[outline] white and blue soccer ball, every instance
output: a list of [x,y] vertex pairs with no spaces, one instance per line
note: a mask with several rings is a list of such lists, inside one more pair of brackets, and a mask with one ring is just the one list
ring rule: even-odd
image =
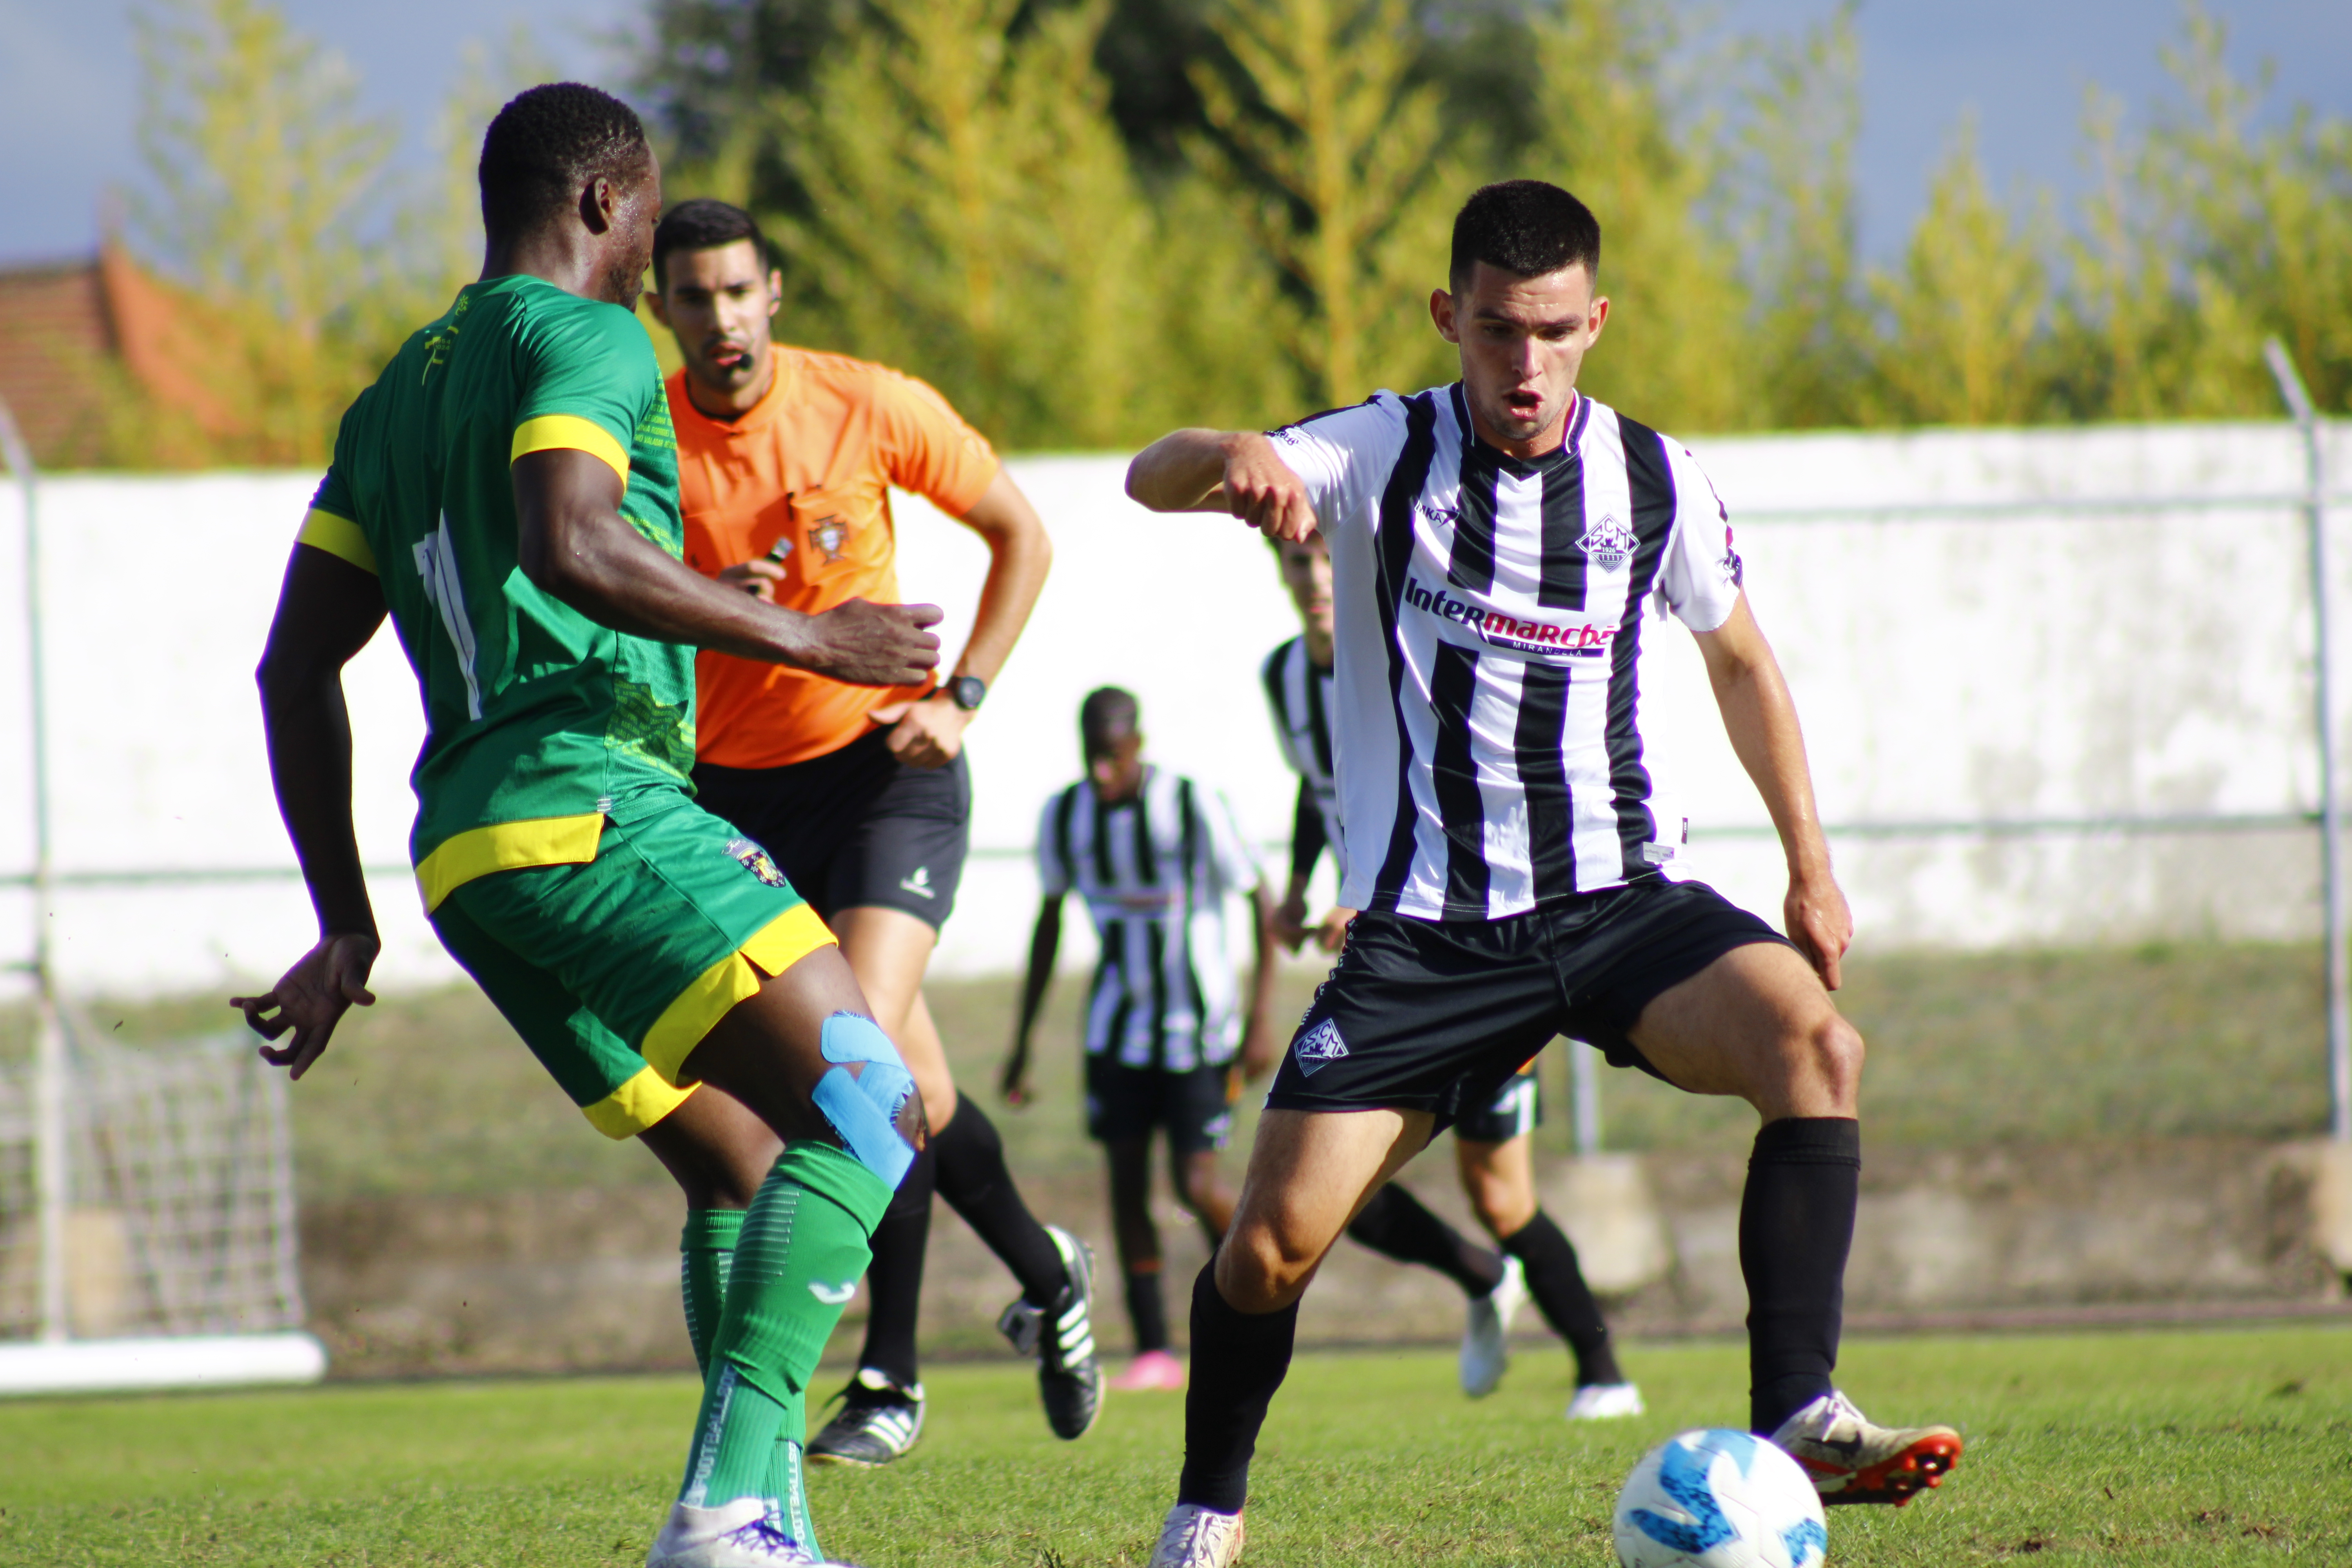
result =
[[1824,1512],[1814,1484],[1794,1459],[1769,1441],[1735,1429],[1702,1429],[1681,1433],[1647,1453],[1628,1478],[1619,1495],[1613,1520],[1614,1542],[1623,1568],[1817,1568],[1825,1559],[1827,1540]]

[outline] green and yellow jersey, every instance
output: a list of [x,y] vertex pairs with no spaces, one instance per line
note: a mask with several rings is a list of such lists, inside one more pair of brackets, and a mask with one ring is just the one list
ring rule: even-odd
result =
[[299,540],[375,574],[427,710],[427,738],[411,777],[420,805],[410,847],[428,912],[466,882],[497,870],[593,861],[605,813],[650,792],[687,792],[694,753],[694,650],[608,629],[537,588],[520,570],[510,465],[530,451],[582,449],[608,463],[625,482],[621,515],[671,558],[682,557],[676,441],[651,341],[633,314],[528,276],[508,276],[467,286],[445,316],[409,338],[376,383],[348,411]]

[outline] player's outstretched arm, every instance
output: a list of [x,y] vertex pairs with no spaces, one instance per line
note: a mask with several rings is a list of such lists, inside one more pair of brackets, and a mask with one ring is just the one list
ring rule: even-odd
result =
[[257,676],[273,784],[318,919],[320,940],[268,994],[230,999],[266,1040],[292,1037],[281,1047],[262,1047],[261,1056],[299,1079],[327,1045],[348,1006],[373,1003],[365,985],[380,944],[363,876],[351,810],[352,743],[341,670],[371,638],[387,613],[376,575],[320,549],[297,544],[289,566]]
[[1818,816],[1800,723],[1782,673],[1742,594],[1724,624],[1713,631],[1695,634],[1734,751],[1759,791],[1783,846],[1790,871],[1790,888],[1783,909],[1787,933],[1811,963],[1828,988],[1835,991],[1841,984],[1841,961],[1853,932],[1851,913],[1834,876]]
[[1261,433],[1187,428],[1163,437],[1131,460],[1125,487],[1131,499],[1156,511],[1223,511],[1276,538],[1301,542],[1317,530],[1317,518],[1306,484],[1277,455],[1271,440]]
[[1032,1031],[1049,987],[1057,953],[1064,899],[1056,894],[1044,899],[1034,925],[1014,1037],[1001,1074],[1001,1090],[1007,1102],[1016,1107],[1026,1106],[1033,1095],[1027,1078]]
[[807,668],[851,684],[895,685],[919,683],[938,663],[939,639],[928,628],[942,617],[935,605],[881,605],[854,599],[815,616],[782,609],[702,576],[666,555],[619,515],[623,480],[603,459],[581,450],[550,449],[526,454],[512,465],[520,565],[531,583],[600,624],[638,636]]

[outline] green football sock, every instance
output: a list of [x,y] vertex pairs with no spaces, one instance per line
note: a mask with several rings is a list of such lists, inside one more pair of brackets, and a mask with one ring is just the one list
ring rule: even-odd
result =
[[798,1450],[807,1386],[827,1339],[869,1260],[867,1239],[889,1201],[891,1192],[878,1177],[843,1151],[824,1143],[800,1142],[787,1145],[744,1219],[735,1252],[703,1403],[679,1500],[691,1506],[711,1507],[756,1495],[804,1522]]
[[706,1208],[688,1210],[681,1239],[681,1282],[686,1324],[699,1372],[707,1378],[709,1371],[711,1343],[720,1322],[733,1251],[744,1219],[744,1211]]

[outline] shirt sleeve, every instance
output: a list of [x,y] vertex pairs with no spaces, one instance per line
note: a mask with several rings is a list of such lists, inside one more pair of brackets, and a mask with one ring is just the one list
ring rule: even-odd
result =
[[1071,889],[1070,868],[1063,861],[1060,847],[1060,817],[1069,795],[1066,790],[1049,797],[1040,819],[1036,847],[1036,866],[1042,898],[1049,899],[1063,896]]
[[1290,868],[1292,879],[1302,881],[1309,876],[1327,846],[1327,833],[1320,806],[1308,782],[1301,776],[1294,805]]
[[608,464],[625,484],[630,474],[629,449],[649,410],[659,401],[666,414],[666,395],[651,341],[635,316],[613,305],[583,301],[580,310],[554,317],[527,341],[528,357],[510,452],[510,462],[536,450],[583,449]]
[[1664,439],[1676,496],[1676,515],[1658,580],[1657,595],[1685,626],[1699,633],[1718,629],[1731,615],[1740,595],[1744,569],[1734,544],[1727,510],[1692,453],[1677,443]]
[[988,441],[964,421],[940,394],[921,380],[877,366],[873,392],[879,443],[877,454],[889,484],[922,496],[951,516],[961,518],[978,501],[1000,471],[1000,462]]
[[356,517],[357,508],[339,469],[331,466],[320,481],[298,533],[297,542],[318,548],[373,574],[379,571],[374,553]]
[[1405,429],[1404,401],[1385,389],[1363,404],[1321,413],[1269,432],[1277,455],[1307,485],[1321,529],[1328,537],[1364,515],[1370,488],[1383,481],[1402,448]]
[[1287,722],[1281,692],[1282,665],[1288,644],[1284,644],[1270,654],[1261,666],[1261,686],[1268,705],[1269,715],[1279,749],[1286,764],[1295,772],[1303,773],[1304,766]]
[[1194,785],[1195,808],[1201,816],[1205,850],[1220,891],[1246,891],[1263,881],[1262,873],[1234,818],[1231,806],[1220,791]]

